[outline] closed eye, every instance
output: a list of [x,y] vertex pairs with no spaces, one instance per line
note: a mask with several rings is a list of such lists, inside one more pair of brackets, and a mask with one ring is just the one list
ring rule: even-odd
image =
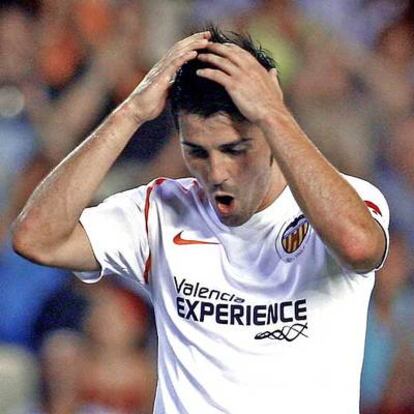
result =
[[[237,156],[242,155],[249,151],[252,146],[251,143],[252,140],[249,138],[243,138],[243,139],[229,143],[221,145],[219,148],[222,153],[231,155],[232,156]],[[203,147],[187,141],[183,141],[180,143],[184,146],[186,155],[192,158],[203,159],[207,159],[209,156],[209,152]]]
[[236,155],[241,155],[246,153],[249,149],[250,148],[250,144],[246,143],[237,143],[239,144],[231,145],[226,145],[221,147],[221,151],[228,154],[238,156]]
[[208,158],[209,155],[207,151],[201,148],[194,148],[187,150],[187,153],[190,157],[195,158],[204,159]]

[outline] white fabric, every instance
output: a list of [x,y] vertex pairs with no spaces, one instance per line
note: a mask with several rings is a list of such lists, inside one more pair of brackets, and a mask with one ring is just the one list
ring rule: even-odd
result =
[[[158,359],[158,382],[154,414],[276,413],[355,414],[359,412],[359,385],[364,343],[368,302],[374,282],[374,271],[363,275],[353,273],[337,263],[303,216],[296,225],[290,226],[302,214],[288,187],[268,208],[256,214],[243,226],[228,228],[220,222],[196,180],[188,178],[154,183],[113,196],[97,207],[85,210],[81,218],[102,271],[95,275],[78,273],[86,282],[96,281],[103,275],[113,273],[133,278],[144,285],[154,305],[159,342]],[[375,187],[361,179],[346,177],[363,199],[371,203],[370,212],[388,234],[389,213],[385,199]],[[294,233],[289,243],[301,241],[301,245],[289,254],[283,247],[282,238],[287,239],[289,232]],[[153,259],[148,284],[143,275],[149,251]],[[145,198],[149,194],[148,237],[145,216]],[[177,238],[193,244],[176,244]],[[195,244],[190,241],[203,241],[211,244]]]

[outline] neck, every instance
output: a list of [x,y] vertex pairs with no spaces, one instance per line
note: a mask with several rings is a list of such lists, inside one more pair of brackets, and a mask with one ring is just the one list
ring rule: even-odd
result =
[[273,169],[272,175],[269,183],[267,191],[262,204],[259,209],[259,211],[263,210],[270,205],[278,198],[285,188],[287,184],[287,182],[281,171],[277,166],[275,161],[273,161],[272,169]]

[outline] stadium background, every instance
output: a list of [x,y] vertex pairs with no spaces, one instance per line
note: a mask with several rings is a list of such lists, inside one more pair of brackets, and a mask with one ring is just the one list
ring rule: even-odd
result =
[[[156,341],[150,309],[134,287],[121,280],[109,280],[94,286],[84,286],[67,272],[34,265],[12,253],[9,238],[10,224],[37,183],[127,95],[173,42],[207,21],[213,21],[228,29],[248,31],[274,54],[279,64],[286,101],[304,129],[331,161],[344,172],[365,178],[375,183],[385,194],[391,209],[391,249],[387,263],[378,275],[370,310],[361,396],[363,414],[414,414],[414,309],[413,305],[414,179],[414,6],[411,1],[385,0],[44,0],[1,1],[0,16],[0,413],[150,413],[154,389]],[[144,183],[157,176],[183,176],[187,174],[180,157],[176,135],[167,112],[143,127],[128,146],[98,192],[95,202],[114,192]]]

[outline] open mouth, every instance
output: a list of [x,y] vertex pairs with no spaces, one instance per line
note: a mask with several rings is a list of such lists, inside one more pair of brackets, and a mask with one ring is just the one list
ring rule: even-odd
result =
[[215,198],[217,209],[221,214],[225,215],[229,214],[233,211],[234,207],[234,197],[227,195],[216,195]]

